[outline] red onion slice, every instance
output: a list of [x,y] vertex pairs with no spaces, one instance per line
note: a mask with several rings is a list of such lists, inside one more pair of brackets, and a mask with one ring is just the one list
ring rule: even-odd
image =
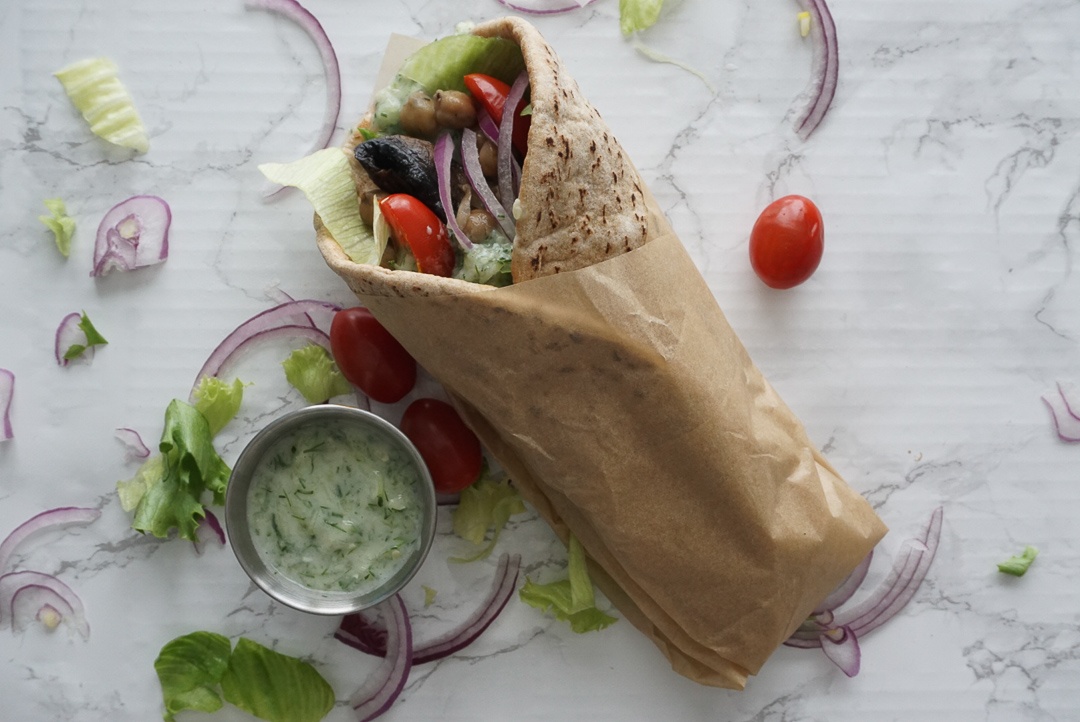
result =
[[[310,12],[294,0],[247,0],[244,5],[248,9],[260,9],[279,14],[295,23],[303,29],[313,41],[319,53],[323,66],[327,88],[326,103],[321,127],[307,155],[327,147],[335,130],[340,112],[342,97],[341,75],[336,53],[328,36],[321,24]],[[282,186],[275,186],[264,197],[271,198],[286,189]]]
[[795,129],[801,139],[806,140],[822,121],[832,102],[838,83],[838,45],[836,29],[831,13],[824,0],[799,0],[800,6],[811,14],[811,34],[814,47],[814,54],[812,74],[808,95],[810,99],[806,107],[796,120]]
[[513,186],[513,126],[518,116],[517,107],[529,87],[529,80],[527,71],[522,71],[515,80],[508,93],[504,106],[504,111],[499,126],[499,138],[497,144],[497,179],[499,194],[499,199],[504,208],[512,208],[516,195]]
[[96,277],[102,276],[114,270],[128,271],[163,262],[168,258],[168,233],[172,218],[170,207],[162,198],[151,195],[137,195],[120,202],[107,212],[98,227],[95,245],[94,265],[90,275]]
[[[18,571],[0,576],[0,622],[6,613],[14,623],[15,613],[14,602],[20,591],[27,587],[44,587],[54,594],[42,601],[48,601],[61,612],[71,608],[64,618],[85,638],[89,637],[90,631],[81,600],[75,592],[63,582],[54,576],[34,571]],[[54,601],[56,597],[62,598],[66,606],[62,611]],[[35,592],[40,600],[42,593]]]
[[0,545],[0,571],[1,573],[20,545],[33,535],[39,532],[73,524],[82,525],[90,523],[99,518],[101,514],[100,510],[91,508],[69,507],[60,507],[39,513],[20,525],[8,535]]
[[569,12],[583,8],[596,0],[555,0],[554,2],[534,1],[529,3],[513,2],[506,0],[496,0],[502,5],[514,11],[525,14],[542,16]]
[[870,567],[873,556],[873,549],[838,587],[811,613],[815,616],[830,612],[849,600],[863,583]]
[[447,225],[460,246],[465,250],[471,249],[474,245],[461,228],[453,211],[453,207],[451,196],[451,171],[454,147],[451,134],[447,131],[443,131],[438,137],[435,144],[433,153],[437,176],[440,201],[444,209],[446,209]]
[[1057,397],[1045,395],[1040,398],[1050,411],[1055,432],[1060,440],[1071,443],[1080,442],[1080,418],[1074,410],[1063,387],[1057,383]]
[[378,669],[353,696],[350,702],[357,712],[360,722],[367,722],[379,716],[391,707],[403,689],[412,666],[413,651],[411,625],[400,595],[395,595],[379,604],[379,608],[389,621],[387,639],[388,654]]
[[115,430],[115,436],[125,447],[127,456],[129,460],[138,459],[145,459],[150,456],[151,451],[146,445],[141,436],[136,430],[126,427],[120,427]]
[[196,539],[194,542],[194,546],[196,553],[201,555],[203,551],[208,543],[215,540],[223,547],[226,543],[226,539],[224,531],[219,521],[210,509],[204,507],[205,516],[196,528]]
[[[489,593],[482,603],[462,624],[438,637],[416,646],[413,651],[413,665],[439,660],[457,652],[474,642],[500,614],[514,593],[520,570],[521,556],[503,553],[500,557]],[[382,657],[386,655],[387,643],[387,629],[361,612],[345,616],[334,638],[367,654]]]
[[857,675],[861,666],[861,653],[857,636],[850,628],[845,627],[830,631],[820,635],[821,647],[825,655],[849,677],[853,677]]
[[[74,619],[75,613],[70,603],[65,598],[49,587],[37,584],[28,584],[17,589],[12,597],[10,610],[13,630],[20,632],[25,631],[32,621],[39,621],[52,630],[61,621]],[[89,629],[78,629],[84,638],[88,637]]]
[[[321,319],[325,318],[327,328],[333,316],[341,307],[333,303],[311,300],[302,300],[283,303],[250,318],[238,326],[213,350],[196,376],[193,391],[204,376],[220,376],[223,369],[235,356],[240,349],[259,333],[273,329],[288,326],[295,329],[303,327],[294,325],[295,319],[304,318],[310,321],[313,316]],[[309,332],[314,329],[307,327]]]
[[465,175],[471,186],[485,208],[496,220],[509,239],[513,240],[516,234],[516,228],[513,220],[491,190],[484,176],[480,165],[476,133],[467,128],[462,131],[461,144],[462,159]]
[[489,140],[497,145],[499,138],[499,127],[483,107],[477,109],[477,121],[480,132]]
[[14,373],[6,369],[0,368],[0,415],[0,441],[6,441],[12,439],[14,436],[11,418],[11,408],[13,399],[15,378]]
[[[77,344],[86,344],[87,340],[84,332],[79,327],[81,313],[74,312],[66,315],[61,321],[57,328],[54,338],[54,353],[56,361],[61,367],[69,365],[70,361],[64,357],[68,349]],[[86,354],[94,354],[94,347],[87,347]]]

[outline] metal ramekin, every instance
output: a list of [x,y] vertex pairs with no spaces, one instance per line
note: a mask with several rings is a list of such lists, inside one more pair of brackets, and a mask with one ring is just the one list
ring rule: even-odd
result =
[[[338,615],[351,613],[377,604],[396,593],[410,581],[424,561],[434,539],[437,504],[433,483],[425,463],[415,447],[400,430],[387,421],[371,413],[347,406],[322,404],[306,407],[277,419],[258,432],[241,453],[233,469],[227,489],[225,509],[225,520],[230,544],[241,566],[252,580],[271,597],[295,609],[320,615]],[[248,499],[251,480],[258,463],[278,439],[300,427],[312,423],[354,424],[381,432],[393,443],[398,444],[412,460],[420,479],[419,499],[423,506],[418,547],[402,567],[380,587],[363,593],[313,590],[287,578],[265,563],[255,549],[248,524]]]

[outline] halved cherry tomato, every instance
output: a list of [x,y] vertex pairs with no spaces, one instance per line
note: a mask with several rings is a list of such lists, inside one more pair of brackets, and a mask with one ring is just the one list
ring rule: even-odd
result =
[[750,234],[749,251],[752,267],[762,281],[771,288],[786,289],[798,285],[807,280],[817,268],[823,255],[824,228],[820,212],[813,202],[803,196],[790,195],[778,199],[766,207],[757,220]]
[[398,240],[406,245],[415,257],[419,271],[440,276],[448,276],[453,272],[455,257],[445,226],[435,213],[415,197],[407,194],[398,193],[386,196],[380,202],[380,209]]
[[394,403],[404,397],[415,385],[417,369],[415,360],[372,314],[368,309],[361,307],[350,307],[338,311],[333,318],[330,331],[331,351],[337,366],[348,381],[358,387],[371,398],[383,403]]
[[462,490],[476,481],[481,471],[483,459],[479,440],[450,404],[431,398],[423,398],[412,402],[403,414],[400,429],[416,447],[424,460],[432,477],[436,491],[443,493],[454,493]]
[[[511,88],[499,79],[483,74],[468,74],[464,76],[464,84],[474,98],[478,100],[497,125],[501,123],[505,104]],[[521,114],[527,104],[526,99],[522,98],[517,107],[512,137],[512,144],[517,152],[523,157],[527,151],[527,141],[529,129],[531,125],[531,116]]]

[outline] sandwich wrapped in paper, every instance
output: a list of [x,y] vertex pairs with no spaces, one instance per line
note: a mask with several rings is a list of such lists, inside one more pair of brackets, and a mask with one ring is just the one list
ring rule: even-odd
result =
[[[351,260],[317,216],[318,249],[364,304],[451,394],[460,411],[524,496],[564,541],[573,534],[586,550],[593,579],[624,617],[655,642],[677,672],[704,684],[737,689],[870,551],[886,530],[865,500],[849,488],[808,439],[803,427],[755,367],[625,152],[537,29],[521,19],[505,18],[475,27],[474,35],[505,38],[519,45],[530,84],[531,124],[520,179],[512,253],[513,284],[500,288]],[[355,165],[358,187],[368,181]]]

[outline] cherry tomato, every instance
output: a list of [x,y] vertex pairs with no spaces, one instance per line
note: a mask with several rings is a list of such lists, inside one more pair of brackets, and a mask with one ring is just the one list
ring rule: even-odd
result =
[[[478,100],[497,125],[502,121],[504,107],[511,88],[499,79],[483,74],[468,74],[464,76],[464,84],[474,98]],[[512,136],[512,144],[519,154],[524,156],[527,151],[527,141],[529,129],[531,125],[531,116],[521,114],[527,104],[526,99],[522,98],[517,107]]]
[[808,279],[818,267],[823,253],[824,229],[820,212],[813,202],[802,196],[790,195],[778,199],[767,206],[757,220],[750,234],[749,249],[751,264],[755,272],[766,285],[778,289],[787,289],[800,284]]
[[450,404],[431,398],[422,398],[412,402],[403,414],[400,429],[416,447],[426,463],[433,480],[436,491],[443,493],[459,492],[476,481],[481,471],[483,459],[479,440]]
[[402,193],[387,195],[380,202],[380,209],[387,220],[397,239],[405,244],[413,254],[420,272],[441,276],[448,276],[452,273],[455,261],[455,256],[445,226],[435,213],[414,196]]
[[382,403],[394,403],[404,397],[415,385],[417,369],[415,360],[372,314],[367,308],[351,307],[338,311],[333,318],[330,331],[331,351],[337,365],[346,379],[373,399]]

